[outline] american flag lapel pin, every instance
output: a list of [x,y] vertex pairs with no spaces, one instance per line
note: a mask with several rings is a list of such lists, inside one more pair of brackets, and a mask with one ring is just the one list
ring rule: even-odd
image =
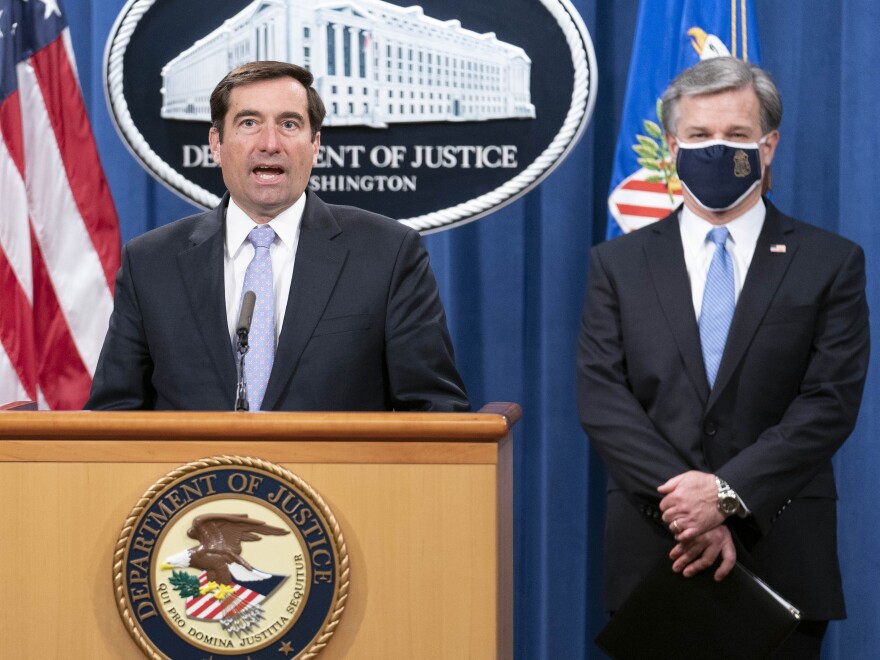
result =
[[786,253],[786,244],[774,244],[770,246],[770,253],[782,254]]

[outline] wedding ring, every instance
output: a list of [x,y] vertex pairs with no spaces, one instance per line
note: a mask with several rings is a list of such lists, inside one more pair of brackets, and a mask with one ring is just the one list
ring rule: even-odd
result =
[[676,533],[681,533],[681,529],[679,526],[678,521],[677,519],[672,522],[672,525],[671,525]]

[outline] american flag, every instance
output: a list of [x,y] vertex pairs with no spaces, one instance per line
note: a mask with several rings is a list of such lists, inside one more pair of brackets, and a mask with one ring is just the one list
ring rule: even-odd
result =
[[77,409],[85,403],[111,311],[113,282],[120,258],[118,219],[100,163],[79,85],[69,32],[60,0],[0,0],[0,403],[30,398],[51,409]]

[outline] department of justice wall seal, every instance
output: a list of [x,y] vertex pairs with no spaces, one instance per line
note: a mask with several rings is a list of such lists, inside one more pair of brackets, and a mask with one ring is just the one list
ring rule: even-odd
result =
[[425,233],[447,229],[486,216],[532,190],[563,161],[583,135],[595,103],[598,71],[592,41],[583,20],[570,0],[507,0],[501,12],[494,5],[463,0],[338,0],[213,0],[207,13],[201,0],[128,0],[110,32],[105,49],[104,86],[109,113],[125,146],[150,174],[179,196],[205,209],[217,206],[226,188],[208,143],[211,91],[233,67],[255,60],[282,60],[308,68],[327,111],[321,134],[318,156],[307,186],[329,203],[369,208]]
[[299,477],[277,465],[255,458],[227,456],[202,459],[175,469],[154,484],[138,502],[124,524],[114,552],[113,573],[117,606],[127,629],[148,658],[224,657],[256,660],[270,657],[303,660],[315,657],[325,646],[339,623],[349,589],[349,565],[346,547],[337,520],[319,495]]

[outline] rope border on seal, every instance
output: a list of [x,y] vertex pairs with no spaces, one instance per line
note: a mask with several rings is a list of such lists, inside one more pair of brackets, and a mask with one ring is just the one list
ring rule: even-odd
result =
[[545,149],[526,169],[494,190],[461,204],[417,217],[399,220],[403,224],[424,233],[475,220],[512,202],[538,184],[555,169],[574,146],[584,131],[595,104],[595,94],[591,94],[592,82],[597,78],[597,70],[592,43],[582,19],[568,0],[540,0],[561,28],[571,52],[574,69],[574,83],[569,110],[559,132]]
[[191,182],[169,165],[151,148],[135,125],[130,113],[128,104],[123,94],[123,62],[126,51],[137,24],[152,6],[156,0],[130,0],[121,11],[110,33],[112,36],[108,42],[104,56],[105,95],[111,116],[128,149],[149,171],[158,175],[159,181],[175,193],[206,208],[211,208],[219,204],[220,198],[201,187]]
[[[466,202],[419,216],[397,220],[402,223],[425,234],[475,220],[512,202],[536,186],[558,166],[583,134],[595,103],[594,87],[597,75],[595,55],[589,34],[580,16],[569,0],[539,0],[561,28],[572,55],[574,82],[569,110],[563,123],[555,137],[539,156],[524,170],[495,189]],[[149,145],[135,125],[123,92],[123,61],[131,36],[142,17],[154,4],[156,0],[130,0],[119,15],[111,31],[104,58],[105,94],[111,117],[128,150],[171,191],[210,210],[220,202],[220,197],[190,181],[162,159]]]
[[137,502],[124,522],[113,553],[113,582],[117,608],[129,632],[139,646],[151,660],[168,660],[141,632],[141,628],[135,621],[126,596],[125,579],[125,556],[129,540],[137,522],[146,507],[152,503],[155,496],[164,490],[169,484],[190,473],[211,467],[242,466],[260,469],[291,483],[307,495],[324,517],[330,529],[338,556],[337,573],[337,587],[331,611],[324,623],[320,634],[313,639],[310,647],[296,656],[296,660],[313,660],[328,643],[340,621],[348,596],[350,584],[350,574],[349,557],[340,526],[332,512],[323,499],[309,484],[293,473],[273,463],[259,458],[223,455],[200,459],[182,466],[168,473],[152,485]]

